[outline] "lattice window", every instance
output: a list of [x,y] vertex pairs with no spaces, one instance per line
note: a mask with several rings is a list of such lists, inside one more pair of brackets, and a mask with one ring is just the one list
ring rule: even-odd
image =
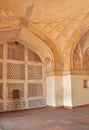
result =
[[40,82],[39,84],[37,83],[32,83],[28,85],[28,97],[41,96],[43,95],[43,86]]
[[9,43],[8,44],[8,59],[18,60],[22,60],[23,62],[24,58],[24,46],[19,43],[16,41],[15,42]]
[[3,57],[3,46],[4,45],[0,44],[0,59],[4,58]]
[[0,63],[0,79],[3,79],[3,63]]
[[0,83],[0,99],[4,98],[3,97],[3,83]]
[[19,90],[19,98],[23,98],[24,96],[24,84],[22,83],[9,83],[8,85],[7,83],[8,89],[8,98],[13,99],[13,91],[15,90]]
[[40,79],[41,81],[42,77],[42,66],[40,66],[28,65],[28,78],[31,79]]
[[41,62],[41,60],[39,56],[31,50],[29,48],[28,50],[28,60],[30,61]]
[[7,79],[25,79],[25,68],[24,64],[18,64],[8,63],[7,66]]

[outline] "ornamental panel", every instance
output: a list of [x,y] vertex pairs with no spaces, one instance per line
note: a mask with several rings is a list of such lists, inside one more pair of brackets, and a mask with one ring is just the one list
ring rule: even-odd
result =
[[13,110],[22,109],[26,107],[26,101],[17,101],[15,102],[8,102],[6,105],[6,110],[8,111]]
[[34,99],[32,100],[28,100],[28,107],[32,108],[36,107],[40,107],[45,105],[45,99]]
[[42,80],[42,66],[40,66],[28,65],[28,79],[35,79]]
[[43,96],[43,84],[39,83],[32,83],[28,85],[28,97],[42,96]]
[[13,99],[13,91],[15,90],[19,90],[19,98],[23,98],[24,96],[24,84],[22,83],[9,83],[7,84],[8,88],[8,97],[9,99]]
[[16,60],[20,60],[23,61],[24,59],[24,46],[19,43],[20,42],[15,41],[15,42],[8,43],[8,59]]
[[41,62],[41,60],[39,56],[34,52],[30,49],[28,49],[28,60],[30,61]]
[[8,63],[7,66],[7,79],[20,79],[24,80],[25,78],[25,65],[23,64],[18,64]]

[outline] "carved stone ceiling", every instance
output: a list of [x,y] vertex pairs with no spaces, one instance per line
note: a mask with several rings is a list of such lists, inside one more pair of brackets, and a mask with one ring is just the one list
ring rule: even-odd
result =
[[[51,39],[56,46],[57,48],[61,48],[61,50],[62,54],[65,47],[65,46],[72,35],[74,31],[79,26],[81,26],[82,22],[85,18],[86,15],[89,11],[89,0],[1,0],[0,3],[1,10],[0,11],[0,16],[8,17],[11,16],[19,17],[23,17],[33,24],[34,25],[43,33],[49,38]],[[1,9],[3,8],[4,10]],[[7,10],[8,8],[8,12]]]

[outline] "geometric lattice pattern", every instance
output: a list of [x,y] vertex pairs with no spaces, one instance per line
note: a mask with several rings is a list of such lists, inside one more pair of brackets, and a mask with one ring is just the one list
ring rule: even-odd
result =
[[24,58],[24,46],[18,42],[17,41],[13,41],[15,42],[8,43],[8,59],[17,60],[22,60],[23,62]]
[[[0,82],[1,80],[0,87],[0,99],[2,103],[0,103],[0,111],[6,111],[22,109],[36,107],[40,107],[45,105],[45,98],[43,92],[43,66],[42,66],[40,57],[34,52],[23,45],[16,41],[12,42],[10,42],[6,44],[0,44]],[[6,87],[6,92],[5,94],[3,90],[4,90],[4,87]],[[4,46],[6,50],[5,52],[4,52],[3,47]],[[4,95],[6,100],[3,100],[3,97]],[[5,53],[4,57],[3,55]],[[24,98],[27,97],[26,99]],[[28,93],[27,91],[28,89]],[[5,101],[5,105],[4,103]]]
[[3,83],[0,83],[0,99],[4,98],[3,97]]
[[7,111],[11,110],[22,109],[26,107],[26,102],[24,101],[18,101],[14,102],[8,102],[6,105],[6,109]]
[[37,79],[42,80],[42,66],[40,66],[28,65],[28,79]]
[[0,103],[0,111],[1,113],[4,109],[4,104],[2,103]]
[[7,79],[25,79],[25,68],[24,64],[18,64],[8,63],[7,66]]
[[45,103],[45,99],[34,99],[36,100],[32,99],[34,100],[28,100],[28,107],[32,108],[37,107],[43,106],[47,103]]
[[0,59],[4,58],[3,57],[3,46],[4,45],[0,44]]
[[41,62],[41,60],[39,56],[34,52],[30,49],[28,49],[28,61]]
[[13,90],[19,90],[19,99],[24,97],[24,84],[22,83],[9,83],[7,84],[8,88],[8,99],[13,99]]
[[0,63],[0,79],[3,79],[3,63]]
[[28,86],[28,97],[42,96],[43,96],[43,85],[40,83],[30,83]]

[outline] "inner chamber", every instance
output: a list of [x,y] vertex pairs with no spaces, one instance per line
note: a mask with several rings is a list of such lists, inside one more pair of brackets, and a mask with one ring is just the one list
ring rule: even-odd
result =
[[0,111],[8,111],[21,109],[41,107],[45,106],[45,78],[44,65],[41,60],[39,56],[29,48],[26,47],[20,43],[16,41],[7,43],[3,44],[0,44]]

